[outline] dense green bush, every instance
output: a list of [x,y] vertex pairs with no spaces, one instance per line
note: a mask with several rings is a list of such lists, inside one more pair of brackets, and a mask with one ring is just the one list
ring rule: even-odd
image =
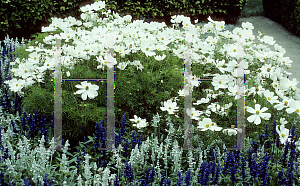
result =
[[85,0],[54,0],[50,1],[30,0],[0,0],[0,41],[4,40],[8,33],[10,38],[18,37],[19,41],[21,38],[21,36],[25,36],[25,38],[29,38],[32,33],[41,32],[40,24],[50,23],[52,22],[51,17],[56,16],[62,15],[66,15],[66,11],[72,11],[73,15],[77,13],[80,15],[78,10],[80,6],[80,2]]
[[300,1],[298,0],[263,0],[263,7],[265,12],[265,16],[272,20],[277,22],[279,23],[292,33],[298,36],[300,36],[300,20],[299,22],[300,14]]

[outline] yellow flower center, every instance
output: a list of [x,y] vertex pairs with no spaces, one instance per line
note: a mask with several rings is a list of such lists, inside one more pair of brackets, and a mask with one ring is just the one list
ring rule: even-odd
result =
[[296,109],[296,112],[299,112],[299,109]]
[[86,90],[90,89],[89,88],[89,86],[86,86]]
[[18,86],[18,84],[15,85]]
[[269,98],[268,96],[268,100],[271,100],[270,96]]
[[235,52],[236,52],[236,49],[232,50]]
[[282,134],[282,138],[283,137],[286,135]]
[[139,121],[141,120],[137,120],[137,123],[141,122]]
[[207,128],[210,126],[207,124],[206,127]]
[[235,93],[238,94],[238,92]]
[[219,85],[220,84],[223,82],[219,81]]
[[212,123],[212,126],[214,126],[214,123]]
[[168,108],[171,109],[171,107]]
[[25,73],[27,73],[27,70],[25,70]]
[[289,103],[286,101],[284,101],[284,104],[287,105]]
[[257,109],[256,113],[259,114],[260,113]]

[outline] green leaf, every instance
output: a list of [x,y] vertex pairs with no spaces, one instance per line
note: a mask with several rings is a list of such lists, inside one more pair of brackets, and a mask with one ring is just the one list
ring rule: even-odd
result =
[[60,9],[61,10],[65,11],[65,6],[61,6]]

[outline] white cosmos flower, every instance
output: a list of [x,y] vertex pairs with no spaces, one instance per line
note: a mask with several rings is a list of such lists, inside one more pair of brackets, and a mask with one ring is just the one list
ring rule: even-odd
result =
[[228,87],[227,83],[231,81],[228,75],[221,75],[217,74],[213,79],[212,84],[215,88],[215,90],[218,90],[219,88],[223,88],[223,89]]
[[174,114],[175,111],[179,111],[175,109],[177,109],[180,107],[176,107],[177,103],[175,102],[173,102],[170,100],[164,102],[164,107],[161,107],[159,108],[163,111],[168,111],[168,114]]
[[221,131],[224,132],[222,133],[229,135],[229,136],[236,135],[237,134],[237,130],[233,129],[225,129]]
[[196,108],[191,108],[190,110],[188,107],[187,112],[187,113],[191,118],[192,119],[198,120],[201,119],[197,116],[200,116],[201,112],[200,111],[195,109]]
[[290,114],[291,113],[296,112],[299,116],[300,114],[300,101],[296,101],[292,99],[289,103],[290,104],[288,104],[290,108],[288,108],[287,107],[286,112]]
[[289,141],[292,139],[288,138],[289,132],[289,130],[285,128],[285,126],[283,123],[280,127],[280,131],[278,128],[278,124],[276,127],[276,130],[279,135],[279,137],[281,144],[285,144],[287,140]]
[[247,107],[247,112],[253,113],[254,115],[248,117],[247,120],[252,123],[254,121],[255,124],[257,125],[261,123],[261,118],[260,120],[261,116],[263,119],[268,119],[272,116],[271,115],[270,113],[262,113],[264,112],[269,109],[265,107],[260,110],[260,104],[255,104],[255,111],[253,108],[249,107]]
[[7,84],[9,84],[10,90],[16,92],[21,91],[25,84],[25,80],[21,80],[20,78],[20,80],[14,79],[10,80],[4,82]]
[[230,86],[229,88],[228,86],[228,90],[231,92],[227,93],[232,96],[235,96],[235,99],[238,99],[242,96],[244,96],[244,91],[245,93],[244,87],[240,87],[237,85],[233,86],[235,87]]
[[140,119],[142,118],[135,116],[137,115],[134,115],[134,119],[129,119],[129,120],[134,122],[137,124],[133,124],[134,127],[135,125],[138,129],[146,127],[148,124],[146,121],[146,119]]
[[196,128],[200,128],[202,132],[203,131],[209,130],[216,131],[221,131],[222,129],[222,127],[218,127],[216,123],[212,122],[213,121],[209,118],[203,118],[203,120],[198,122],[198,127]]
[[77,94],[82,94],[82,99],[85,100],[87,99],[87,95],[90,99],[92,99],[99,95],[98,94],[97,90],[99,89],[99,86],[95,85],[91,85],[93,84],[86,82],[88,81],[83,81],[85,82],[81,82],[81,85],[77,85],[74,87],[81,89],[74,92]]
[[279,96],[274,96],[274,92],[270,92],[269,90],[266,90],[264,93],[265,98],[269,101],[267,102],[269,102],[273,105],[275,103],[280,103],[278,99],[277,101],[278,97]]

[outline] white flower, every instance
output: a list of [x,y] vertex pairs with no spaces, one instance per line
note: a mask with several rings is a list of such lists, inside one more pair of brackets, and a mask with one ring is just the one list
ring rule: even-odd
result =
[[189,109],[189,107],[186,112],[187,112],[187,113],[191,118],[192,119],[198,120],[201,119],[197,116],[200,116],[200,111],[199,111],[194,108]]
[[290,108],[286,109],[286,112],[290,114],[290,113],[295,112],[299,115],[300,115],[300,101],[291,100],[288,105],[289,105]]
[[97,90],[99,89],[99,86],[95,85],[90,84],[92,83],[87,83],[87,81],[83,81],[85,82],[81,82],[81,85],[77,85],[74,87],[81,89],[81,90],[76,91],[76,94],[82,94],[82,99],[85,100],[87,99],[87,95],[90,99],[92,99],[99,95],[98,94]]
[[203,129],[200,131],[205,131],[211,129],[209,130],[216,131],[221,131],[222,129],[222,127],[218,127],[216,123],[212,122],[213,121],[209,118],[203,118],[203,120],[201,121],[199,121],[197,129],[198,128]]
[[286,125],[284,124],[289,123],[284,119],[286,118],[281,118],[279,122],[283,125]]
[[92,4],[91,3],[91,7],[93,8],[93,10],[97,11],[102,9],[105,8],[105,1],[99,1],[97,2],[96,2]]
[[232,96],[235,96],[235,99],[238,99],[242,96],[244,96],[244,87],[240,87],[237,85],[233,86],[235,87],[230,86],[229,88],[228,86],[228,90],[231,92],[227,93]]
[[129,120],[134,122],[138,124],[133,124],[133,126],[135,126],[140,129],[141,128],[143,128],[147,126],[148,124],[148,122],[146,122],[146,119],[140,119],[142,118],[135,116],[137,115],[134,115],[134,119],[129,119]]
[[69,76],[70,78],[70,72],[68,71],[66,73],[68,78]]
[[235,135],[237,134],[237,130],[233,129],[225,129],[222,131],[225,135],[226,134],[230,136]]
[[8,88],[12,91],[17,92],[21,91],[24,86],[25,82],[25,80],[21,80],[20,78],[20,80],[14,79],[10,80],[4,82],[7,84],[9,84],[9,86],[11,88]]
[[273,105],[273,103],[281,103],[277,100],[278,98],[278,96],[274,96],[274,92],[269,92],[271,91],[267,90],[264,92],[264,95],[271,104]]
[[242,25],[243,28],[247,30],[251,30],[255,28],[253,26],[252,23],[248,22],[243,22]]
[[160,108],[162,111],[166,111],[167,109],[169,115],[170,114],[174,114],[175,111],[179,111],[175,109],[177,109],[180,107],[176,107],[177,103],[175,102],[173,102],[170,100],[164,102],[164,107],[160,107]]
[[220,88],[226,88],[228,87],[227,83],[230,81],[231,81],[228,75],[221,75],[217,74],[213,79],[212,84],[215,88],[215,90],[218,90]]
[[278,124],[276,127],[276,130],[279,135],[279,137],[281,144],[285,144],[285,143],[287,140],[290,141],[290,137],[288,140],[289,130],[285,128],[284,124],[283,123],[280,127],[280,131],[278,128]]
[[254,121],[255,124],[257,125],[261,123],[261,121],[260,117],[268,119],[272,116],[271,115],[270,113],[262,113],[267,110],[269,109],[265,107],[260,110],[260,106],[261,107],[259,104],[255,104],[255,111],[253,108],[249,107],[247,107],[247,112],[253,113],[254,115],[248,117],[247,120],[252,123]]

